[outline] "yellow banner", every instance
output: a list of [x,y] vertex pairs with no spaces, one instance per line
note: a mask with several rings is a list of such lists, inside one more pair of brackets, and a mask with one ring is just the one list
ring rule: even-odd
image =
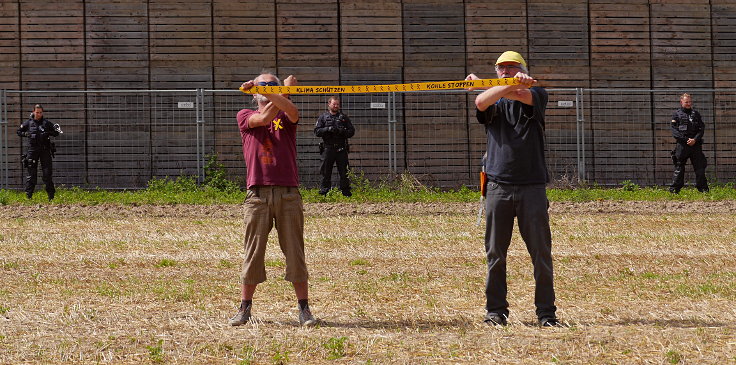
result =
[[248,90],[240,89],[242,92],[250,94],[326,94],[349,93],[372,93],[395,92],[404,92],[430,90],[438,90],[461,89],[472,87],[486,87],[516,85],[520,82],[514,78],[502,78],[500,79],[487,79],[432,82],[376,85],[356,85],[334,86],[255,86]]

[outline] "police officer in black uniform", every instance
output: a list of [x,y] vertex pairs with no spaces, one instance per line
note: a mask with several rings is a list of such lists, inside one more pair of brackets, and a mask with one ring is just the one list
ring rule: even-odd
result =
[[321,161],[320,172],[322,179],[319,194],[326,195],[331,187],[331,179],[333,164],[337,165],[340,181],[339,187],[343,195],[349,197],[352,195],[349,180],[347,174],[349,164],[348,159],[349,148],[348,141],[354,134],[355,130],[349,118],[340,111],[341,103],[338,96],[332,96],[328,102],[328,111],[319,116],[314,132],[317,137],[323,138],[320,148]]
[[34,108],[33,112],[27,121],[23,122],[17,131],[18,136],[29,138],[29,148],[23,159],[23,165],[27,170],[27,175],[25,181],[25,191],[28,199],[32,198],[37,180],[37,168],[40,161],[42,171],[42,177],[49,200],[54,199],[55,189],[52,177],[52,158],[55,152],[55,147],[50,138],[51,136],[55,137],[60,134],[60,128],[43,117],[43,110],[42,106],[37,104]]
[[708,192],[709,190],[705,172],[707,161],[702,149],[704,129],[705,127],[700,114],[692,108],[692,99],[690,95],[686,93],[680,96],[681,107],[673,112],[671,123],[671,128],[672,134],[677,143],[675,148],[672,152],[672,156],[675,167],[673,181],[668,191],[676,194],[680,191],[684,184],[684,177],[685,165],[688,159],[690,159],[694,169],[696,177],[696,188],[701,192]]

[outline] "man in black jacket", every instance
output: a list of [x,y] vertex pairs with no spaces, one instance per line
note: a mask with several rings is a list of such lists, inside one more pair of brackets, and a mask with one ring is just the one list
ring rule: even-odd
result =
[[709,190],[705,170],[707,166],[707,161],[702,149],[704,129],[704,124],[699,113],[692,108],[692,99],[690,95],[686,93],[680,96],[681,107],[673,112],[671,123],[671,130],[677,144],[672,154],[675,167],[673,181],[669,189],[672,193],[677,194],[684,185],[684,175],[685,165],[688,159],[690,159],[694,169],[696,177],[696,188],[701,192],[708,192]]
[[[518,223],[518,229],[532,259],[535,284],[534,302],[539,325],[545,327],[558,327],[562,326],[556,315],[555,295],[553,279],[552,241],[548,212],[549,202],[546,193],[546,184],[549,180],[545,157],[545,113],[549,95],[544,88],[533,86],[537,81],[529,75],[526,62],[520,54],[514,51],[506,51],[498,58],[494,67],[498,78],[513,78],[519,81],[518,85],[492,86],[476,96],[475,100],[477,121],[485,126],[487,140],[484,170],[487,177],[485,246],[487,262],[485,323],[495,326],[506,326],[509,313],[509,303],[507,299],[507,253],[511,242],[515,218]],[[479,79],[474,73],[465,78],[471,80]]]
[[43,110],[42,106],[37,104],[28,120],[22,123],[17,132],[18,136],[29,138],[29,148],[27,152],[24,156],[23,165],[27,170],[27,175],[25,181],[25,190],[27,198],[31,199],[34,192],[37,181],[37,168],[40,160],[42,171],[42,177],[49,200],[54,199],[55,189],[52,177],[52,158],[55,152],[50,137],[57,137],[60,133],[51,122],[43,117]]
[[347,174],[349,164],[348,157],[349,150],[348,139],[354,135],[355,130],[349,118],[340,111],[341,103],[338,96],[331,96],[328,102],[328,111],[319,116],[314,130],[316,137],[322,137],[323,141],[320,145],[321,164],[320,171],[322,178],[319,194],[326,195],[331,187],[331,178],[333,165],[336,164],[340,178],[340,189],[345,197],[349,197],[352,195],[349,180]]

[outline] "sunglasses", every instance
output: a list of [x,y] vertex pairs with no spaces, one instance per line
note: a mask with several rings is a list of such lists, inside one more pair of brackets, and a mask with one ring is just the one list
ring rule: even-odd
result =
[[519,66],[513,65],[497,65],[495,66],[496,70],[510,70],[508,71],[515,70],[521,70],[523,69]]
[[263,81],[256,84],[259,86],[278,86],[278,82],[274,81],[264,82]]

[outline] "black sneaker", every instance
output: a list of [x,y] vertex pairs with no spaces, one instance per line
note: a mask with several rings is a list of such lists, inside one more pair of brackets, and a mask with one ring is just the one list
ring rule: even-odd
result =
[[351,197],[352,195],[351,191],[342,191],[343,196],[347,197]]
[[484,323],[485,323],[491,326],[505,326],[507,325],[507,321],[506,316],[496,313],[488,312],[490,313],[487,313],[484,319]]
[[559,328],[564,327],[559,321],[557,318],[553,317],[544,317],[540,319],[539,318],[539,323],[540,327],[555,327]]
[[246,323],[250,320],[251,316],[251,309],[252,305],[249,305],[244,308],[243,309],[242,305],[238,312],[235,316],[231,318],[229,322],[231,326],[237,326],[242,325]]
[[673,194],[679,194],[679,189],[671,188],[669,188],[669,192]]

